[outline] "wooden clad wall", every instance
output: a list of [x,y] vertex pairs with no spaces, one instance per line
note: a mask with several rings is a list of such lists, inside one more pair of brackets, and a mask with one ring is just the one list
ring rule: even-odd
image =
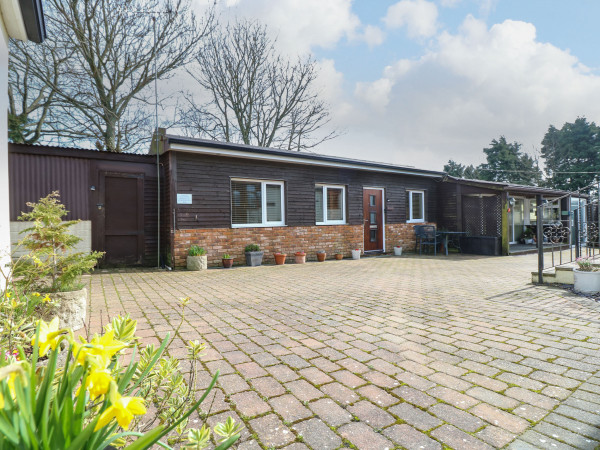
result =
[[62,202],[68,211],[67,220],[89,220],[88,193],[88,180],[90,160],[81,158],[68,158],[42,154],[10,153],[9,160],[10,206],[10,220],[15,222],[22,212],[31,210],[25,205],[29,202],[35,202],[54,191],[59,191]]
[[290,226],[309,226],[315,224],[315,212],[314,187],[316,183],[342,184],[347,186],[347,215],[349,224],[363,224],[362,187],[385,187],[386,205],[386,223],[402,223],[406,221],[407,208],[406,201],[406,190],[411,189],[426,190],[426,220],[437,221],[438,189],[440,183],[433,178],[337,168],[252,160],[177,152],[174,173],[174,185],[177,193],[193,193],[193,205],[172,205],[176,210],[176,228],[181,229],[230,227],[230,178],[242,178],[268,180],[280,180],[285,182],[286,224]]
[[[14,144],[9,144],[10,221],[15,221],[22,211],[28,211],[27,202],[35,202],[55,190],[59,191],[62,202],[68,211],[67,220],[91,220],[93,233],[96,227],[97,215],[98,191],[92,191],[91,186],[98,188],[100,171],[138,173],[142,173],[144,177],[144,264],[151,265],[156,264],[158,211],[157,192],[157,182],[155,157],[144,155],[118,154],[80,149],[71,149],[47,146],[33,146]],[[94,247],[94,236],[92,242]]]

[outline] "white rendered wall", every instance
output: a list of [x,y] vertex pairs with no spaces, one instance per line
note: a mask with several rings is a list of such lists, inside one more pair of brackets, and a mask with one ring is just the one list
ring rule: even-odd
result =
[[[7,120],[8,99],[7,95],[8,87],[8,37],[3,20],[0,20],[0,263],[4,272],[6,270],[5,266],[10,260],[10,232],[9,209],[8,148],[8,127]],[[4,280],[0,280],[0,290],[4,290]]]

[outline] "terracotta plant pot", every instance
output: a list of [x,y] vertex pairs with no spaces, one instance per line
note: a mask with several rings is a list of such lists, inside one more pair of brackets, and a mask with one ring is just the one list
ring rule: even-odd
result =
[[335,259],[338,260],[342,260],[343,258],[343,254],[341,253],[336,253],[335,255]]
[[223,268],[231,268],[233,264],[233,258],[229,258],[227,259],[222,259],[222,262]]
[[276,265],[281,265],[285,264],[286,256],[288,256],[284,253],[275,253],[274,256]]
[[305,262],[306,257],[306,253],[302,252],[296,252],[295,255],[295,263],[298,264],[304,264]]
[[327,254],[324,252],[317,252],[317,258],[319,262],[322,262],[326,260],[326,258]]

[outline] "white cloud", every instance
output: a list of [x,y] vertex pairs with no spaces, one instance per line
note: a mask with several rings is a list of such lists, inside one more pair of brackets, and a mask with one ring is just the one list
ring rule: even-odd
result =
[[379,27],[372,25],[367,25],[364,30],[363,37],[364,40],[370,48],[380,45],[384,42],[385,38],[385,33]]
[[463,1],[461,0],[440,0],[440,4],[442,7],[446,7],[451,8],[455,7]]
[[[257,19],[268,25],[269,29],[278,37],[278,46],[283,50],[294,54],[310,52],[314,47],[333,48],[342,38],[355,38],[357,31],[360,27],[360,20],[352,11],[352,0],[276,0],[228,0],[224,2],[217,3],[217,10],[220,14],[222,19],[234,19],[240,17]],[[205,0],[196,0],[197,10],[205,8]]]
[[493,139],[505,134],[508,140],[521,142],[526,152],[538,147],[550,123],[560,128],[565,121],[573,121],[577,116],[585,116],[592,120],[600,119],[600,77],[594,74],[567,51],[537,40],[535,27],[529,23],[508,20],[488,28],[484,22],[468,16],[456,34],[444,32],[438,36],[436,46],[417,60],[400,60],[384,69],[381,78],[373,82],[357,84],[354,93],[354,111],[359,120],[353,120],[347,135],[323,146],[322,151],[441,170],[447,159],[479,164],[484,158],[482,150]]
[[397,3],[389,7],[386,15],[383,20],[388,28],[400,28],[406,26],[408,36],[412,38],[423,37],[430,37],[436,34],[437,26],[438,9],[434,3],[424,0],[402,0]]

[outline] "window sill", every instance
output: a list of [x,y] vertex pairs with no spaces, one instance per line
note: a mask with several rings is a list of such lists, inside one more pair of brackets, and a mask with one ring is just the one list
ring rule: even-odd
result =
[[347,225],[347,223],[345,222],[316,222],[315,225],[318,226],[322,226],[339,225]]
[[233,224],[232,223],[231,228],[260,228],[279,227],[284,227],[288,226],[285,224],[277,223],[275,224]]
[[423,219],[416,219],[411,220],[407,220],[406,223],[425,223],[427,222]]

